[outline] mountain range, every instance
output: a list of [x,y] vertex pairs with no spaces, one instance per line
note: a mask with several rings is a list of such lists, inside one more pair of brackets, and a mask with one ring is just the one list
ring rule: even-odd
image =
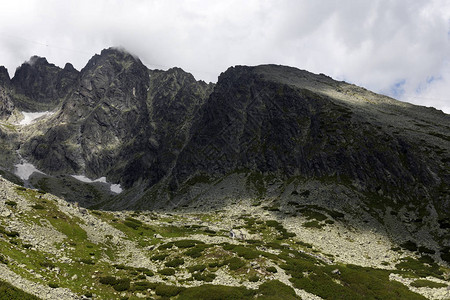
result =
[[[409,104],[324,75],[280,65],[234,66],[220,74],[217,83],[198,81],[190,74],[179,68],[164,70],[150,70],[135,56],[120,48],[108,48],[93,56],[82,70],[78,71],[68,62],[63,69],[48,62],[45,58],[34,56],[17,68],[12,80],[4,67],[0,67],[0,175],[17,184],[49,193],[87,208],[116,211],[127,210],[153,210],[179,212],[203,212],[220,211],[243,201],[250,207],[258,207],[284,218],[291,216],[295,207],[318,213],[331,212],[356,220],[358,229],[364,231],[380,230],[398,244],[410,242],[433,251],[433,258],[438,264],[449,265],[450,243],[450,116],[436,109]],[[38,112],[48,112],[31,122],[23,122],[25,115]],[[20,168],[29,170],[25,177]]]

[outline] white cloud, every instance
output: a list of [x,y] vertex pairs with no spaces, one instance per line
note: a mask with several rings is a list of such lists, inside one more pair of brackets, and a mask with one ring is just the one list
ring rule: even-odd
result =
[[[215,82],[218,75],[232,65],[241,64],[251,65],[265,63],[285,64],[316,72],[321,72],[338,79],[343,79],[379,92],[392,94],[397,83],[404,82],[401,87],[404,93],[398,95],[415,103],[435,106],[450,113],[446,98],[450,93],[450,64],[450,45],[448,33],[450,29],[450,3],[446,0],[429,0],[406,1],[376,0],[372,1],[340,0],[310,1],[306,0],[262,1],[212,1],[139,0],[133,1],[103,0],[55,1],[3,1],[0,5],[0,64],[6,65],[12,74],[15,68],[35,54],[47,57],[49,61],[61,66],[70,61],[78,69],[83,67],[91,56],[110,46],[122,46],[138,56],[149,68],[164,68],[178,66],[192,73],[199,79]],[[440,79],[428,84],[426,80],[432,77]]]

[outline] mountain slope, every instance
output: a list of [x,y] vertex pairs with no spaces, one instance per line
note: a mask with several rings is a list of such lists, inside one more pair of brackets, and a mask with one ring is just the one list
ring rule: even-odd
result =
[[[369,297],[380,299],[445,299],[447,282],[442,274],[449,271],[426,258],[416,259],[410,250],[388,250],[383,254],[385,263],[377,267],[341,263],[339,258],[302,240],[306,232],[317,235],[317,228],[308,227],[306,219],[277,220],[276,213],[268,214],[261,208],[236,205],[217,213],[178,213],[93,211],[84,209],[49,194],[16,186],[0,177],[0,248],[0,288],[3,280],[43,299],[78,299],[83,298],[112,299],[152,297],[158,299],[199,299],[293,299],[365,299]],[[349,224],[331,211],[327,213],[329,220],[335,220],[337,224],[328,223],[327,228],[355,238],[357,243],[365,242],[365,251],[377,257],[380,248],[391,246],[390,242],[375,234],[345,233]],[[356,246],[351,254],[357,254],[359,250]],[[370,243],[375,236],[378,243]],[[428,285],[437,286],[431,290]],[[11,291],[6,285],[6,293]]]
[[[272,173],[287,177],[297,175],[312,177],[334,176],[342,181],[349,180],[371,192],[396,193],[416,189],[414,197],[427,196],[435,191],[442,182],[449,183],[448,172],[448,143],[445,139],[446,128],[438,123],[449,124],[450,119],[448,115],[433,111],[423,119],[417,119],[408,132],[399,132],[404,125],[396,116],[386,116],[390,109],[401,104],[392,100],[386,105],[380,95],[372,108],[361,108],[362,104],[352,101],[365,96],[362,89],[353,88],[353,93],[357,93],[357,97],[348,96],[348,91],[340,92],[335,91],[352,88],[347,84],[336,82],[331,79],[291,68],[276,66],[238,67],[230,69],[221,76],[215,90],[202,111],[203,115],[196,125],[192,139],[180,157],[177,171],[179,179],[183,180],[183,174],[191,175],[189,170],[196,170],[200,172],[225,174],[239,168],[244,168],[265,173]],[[418,138],[426,139],[429,148],[444,147],[444,153],[438,151],[431,154],[424,154],[420,148],[423,144]],[[326,87],[333,88],[335,95],[328,95]],[[425,123],[430,133],[421,128],[420,122]],[[288,77],[289,81],[278,78],[280,74]],[[443,139],[435,136],[444,135]]]

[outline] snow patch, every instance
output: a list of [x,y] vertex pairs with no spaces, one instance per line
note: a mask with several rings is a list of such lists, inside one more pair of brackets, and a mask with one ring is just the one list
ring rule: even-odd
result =
[[117,194],[121,193],[124,190],[122,189],[120,184],[111,184],[110,189],[113,192]]
[[21,164],[16,164],[15,166],[15,170],[14,174],[16,175],[23,180],[27,181],[34,172],[40,173],[45,175],[46,174],[40,171],[33,165],[24,160]]
[[32,123],[37,119],[44,116],[51,115],[54,113],[48,111],[42,112],[23,112],[22,110],[21,114],[22,113],[24,117],[19,123],[19,125],[28,125]]
[[120,185],[121,184],[112,184],[107,182],[106,177],[101,177],[97,179],[93,180],[83,175],[70,175],[74,178],[80,181],[87,183],[92,183],[99,182],[104,183],[109,185],[110,187],[111,192],[118,194],[122,192],[123,190]]

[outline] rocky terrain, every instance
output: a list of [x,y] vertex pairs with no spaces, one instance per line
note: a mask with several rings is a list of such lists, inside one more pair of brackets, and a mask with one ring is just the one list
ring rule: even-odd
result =
[[213,299],[211,295],[222,295],[223,299],[297,299],[365,299],[369,298],[390,299],[448,299],[450,270],[434,262],[430,252],[424,249],[416,251],[407,243],[400,246],[389,239],[384,231],[366,231],[356,227],[355,221],[336,211],[324,211],[314,207],[305,207],[301,215],[293,217],[285,211],[252,205],[246,200],[238,201],[219,210],[199,211],[182,210],[169,212],[143,211],[113,211],[87,210],[44,192],[23,188],[0,178],[0,242],[1,248],[0,279],[42,299],[79,299],[83,298],[106,299],[162,299],[172,297],[179,299]]
[[404,103],[351,84],[291,67],[272,65],[231,67],[219,76],[217,83],[205,83],[179,68],[151,71],[136,57],[122,49],[108,48],[93,56],[82,70],[75,70],[70,63],[61,68],[40,57],[33,57],[17,69],[12,80],[4,67],[0,67],[0,128],[1,224],[3,280],[38,297],[52,299],[90,297],[102,299],[136,297],[199,299],[199,295],[220,294],[229,299],[273,299],[272,290],[283,291],[280,299],[359,299],[375,297],[383,299],[447,299],[450,255],[450,116],[438,110]]

